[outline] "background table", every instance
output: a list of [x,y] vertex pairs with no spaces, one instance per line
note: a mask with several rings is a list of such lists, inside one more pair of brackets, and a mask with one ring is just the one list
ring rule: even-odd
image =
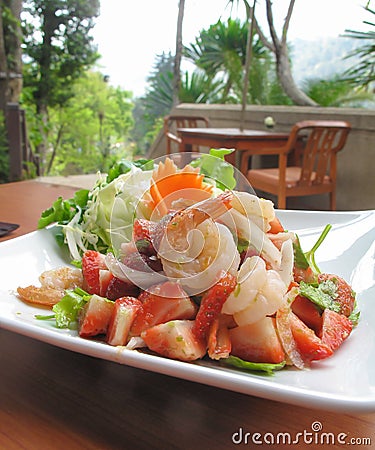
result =
[[[356,448],[373,448],[375,441],[375,414],[359,415],[323,411],[287,405],[152,373],[75,353],[4,330],[0,328],[0,449],[15,450],[138,449],[226,449],[239,447],[232,442],[232,436],[240,430],[250,433],[291,433],[294,437],[297,433],[310,432],[313,422],[321,422],[324,432],[336,434],[345,433],[350,438],[370,438],[372,445],[357,445]],[[1,220],[9,219],[21,225],[16,235],[35,229],[41,210],[49,206],[59,195],[71,197],[74,189],[32,181],[0,185]],[[308,448],[302,441],[291,448]],[[314,449],[328,447],[309,445]],[[249,444],[241,447],[252,448],[256,446]],[[264,448],[276,448],[264,443]]]
[[[236,164],[244,174],[245,167],[243,167],[250,155],[261,154],[265,154],[265,149],[272,148],[277,148],[285,145],[289,137],[289,133],[280,133],[258,130],[241,130],[237,128],[180,128],[177,130],[181,139],[180,152],[191,152],[194,145],[212,148],[234,148],[236,152],[226,156],[226,160],[232,164]],[[275,154],[271,150],[270,154]]]

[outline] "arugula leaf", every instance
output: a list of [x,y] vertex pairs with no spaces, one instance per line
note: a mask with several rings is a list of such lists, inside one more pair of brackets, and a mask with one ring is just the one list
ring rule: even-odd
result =
[[56,222],[69,221],[73,217],[73,213],[71,208],[71,204],[68,200],[64,200],[60,196],[52,205],[51,207],[42,212],[41,216],[38,222],[38,229],[44,228],[50,224]]
[[309,263],[302,249],[299,238],[296,234],[296,239],[293,243],[294,257],[294,262],[296,267],[303,270],[307,270],[309,266]]
[[135,161],[120,160],[113,165],[109,170],[107,175],[106,182],[109,183],[115,179],[122,174],[125,174],[130,171],[133,167],[137,167],[143,170],[152,170],[154,165],[154,161],[147,159],[140,159]]
[[87,204],[89,194],[89,190],[85,189],[80,190],[76,191],[73,198],[68,200],[64,200],[61,196],[53,203],[51,207],[43,211],[40,218],[38,222],[38,229],[44,228],[50,224],[56,222],[62,223],[66,223],[70,221],[73,217],[77,211],[77,207],[84,209]]
[[92,296],[80,288],[77,288],[73,290],[66,290],[63,298],[52,308],[55,314],[56,326],[59,328],[71,328],[78,319],[78,315],[80,311],[90,298]]
[[327,224],[319,237],[317,241],[314,245],[311,250],[305,253],[306,258],[311,268],[314,272],[318,274],[321,273],[315,261],[315,253],[316,251],[322,243],[333,226],[331,224]]
[[233,189],[236,185],[236,181],[234,177],[234,169],[232,165],[225,161],[224,157],[234,151],[233,149],[227,149],[223,148],[221,149],[210,149],[209,154],[204,154],[191,163],[191,166],[200,168],[200,172],[216,182],[217,187],[222,190],[229,189]]
[[277,364],[267,363],[249,362],[237,357],[233,356],[229,356],[228,358],[220,360],[225,363],[244,370],[251,371],[258,371],[263,372],[267,375],[273,375],[274,371],[282,369],[286,363],[285,361]]
[[248,249],[250,244],[248,240],[244,239],[245,238],[238,237],[237,242],[237,249],[240,254],[244,251]]
[[327,308],[334,311],[338,313],[341,311],[341,307],[340,303],[336,301],[338,296],[337,289],[337,285],[331,280],[326,280],[315,286],[301,281],[299,288],[299,293],[310,300],[319,307],[323,310]]
[[296,267],[306,271],[310,267],[315,274],[320,274],[321,272],[315,261],[315,253],[322,243],[326,237],[333,225],[327,224],[318,239],[312,248],[307,252],[303,252],[300,242],[299,238],[300,237],[296,236],[296,241],[293,243],[294,257]]

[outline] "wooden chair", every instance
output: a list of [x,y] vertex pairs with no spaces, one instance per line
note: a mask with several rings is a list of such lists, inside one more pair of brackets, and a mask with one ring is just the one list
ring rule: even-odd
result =
[[[273,194],[277,196],[278,208],[286,209],[286,197],[293,196],[303,196],[330,193],[330,210],[336,210],[336,155],[345,145],[351,126],[347,121],[311,121],[297,122],[291,130],[289,138],[285,146],[277,149],[267,149],[263,154],[278,154],[278,168],[269,168],[248,170],[246,175],[253,188],[264,192]],[[288,158],[294,157],[292,165],[288,165]],[[241,166],[245,167],[244,162]]]
[[[201,116],[187,116],[173,115],[169,115],[164,118],[164,134],[166,138],[167,144],[166,154],[172,154],[172,145],[173,143],[177,144],[177,151],[179,151],[179,144],[181,143],[181,139],[177,135],[177,128],[194,128],[209,127],[210,125],[208,118]],[[193,148],[193,152],[199,152],[199,147],[197,146]]]

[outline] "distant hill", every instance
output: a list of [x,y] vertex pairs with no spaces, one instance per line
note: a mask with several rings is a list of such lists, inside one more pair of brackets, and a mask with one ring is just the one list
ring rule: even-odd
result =
[[353,57],[347,59],[343,59],[362,43],[359,40],[351,38],[338,37],[336,38],[322,38],[318,40],[310,41],[299,39],[294,40],[290,45],[290,54],[292,61],[293,73],[296,83],[300,86],[306,79],[326,79],[331,77],[336,74],[341,74],[347,69],[355,64],[357,58]]

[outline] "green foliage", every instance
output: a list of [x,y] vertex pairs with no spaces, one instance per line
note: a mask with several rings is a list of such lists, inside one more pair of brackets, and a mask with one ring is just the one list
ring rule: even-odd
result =
[[[363,32],[350,30],[346,30],[347,36],[360,40],[364,44],[349,54],[346,58],[359,57],[359,61],[345,73],[345,79],[349,81],[356,86],[360,85],[369,88],[375,81],[375,30],[374,28],[366,32]],[[375,19],[375,11],[366,6],[365,9],[368,13],[373,14],[372,19]],[[363,23],[375,28],[375,22],[365,21]]]
[[99,57],[93,44],[93,39],[89,32],[94,25],[94,18],[99,14],[99,0],[25,0],[23,18],[25,67],[24,80],[25,87],[31,88],[31,93],[38,108],[61,105],[68,101],[72,94],[72,85]]
[[204,71],[198,69],[191,73],[186,71],[182,76],[179,96],[181,103],[219,103],[220,97],[220,92],[223,86],[221,80],[215,80],[207,75]]
[[[109,85],[101,74],[97,72],[88,72],[72,85],[72,96],[64,107],[51,107],[49,111],[48,136],[52,152],[47,153],[50,159],[55,153],[54,161],[50,171],[51,174],[67,174],[94,173],[98,170],[106,171],[112,164],[114,159],[132,154],[128,140],[129,129],[133,126],[131,93]],[[35,107],[27,96],[28,89],[24,89],[24,105],[26,109],[30,137],[36,146],[42,138],[38,127],[40,123],[37,116],[34,116]]]
[[[226,23],[219,21],[206,30],[202,30],[193,44],[185,48],[185,56],[206,74],[207,79],[215,88],[214,103],[241,103],[243,84],[243,70],[245,65],[248,28],[246,22],[242,23],[238,20],[229,19]],[[252,52],[253,56],[249,76],[249,86],[248,97],[249,103],[258,104],[284,104],[288,103],[286,96],[282,94],[282,90],[277,80],[274,61],[270,53],[264,46],[258,36],[254,35]]]
[[312,79],[304,81],[303,88],[304,92],[321,106],[328,107],[362,107],[372,101],[373,103],[374,99],[372,94],[359,89],[355,89],[350,81],[344,79],[339,75],[335,75],[328,79]]
[[7,137],[4,116],[1,110],[0,112],[0,183],[4,183],[9,181],[9,157]]

